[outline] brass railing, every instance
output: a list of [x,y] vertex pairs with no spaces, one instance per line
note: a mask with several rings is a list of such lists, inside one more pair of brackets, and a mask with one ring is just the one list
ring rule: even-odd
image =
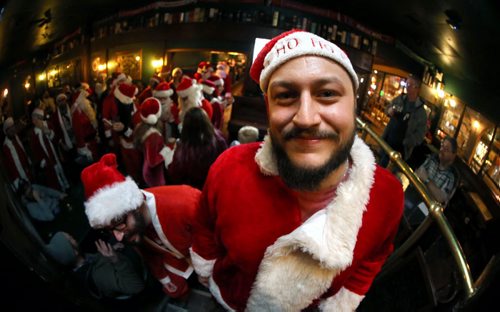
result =
[[390,256],[385,265],[385,268],[389,268],[407,252],[422,236],[433,222],[435,222],[449,247],[461,276],[463,286],[465,294],[465,301],[469,300],[477,293],[477,289],[481,286],[479,281],[474,283],[472,277],[471,272],[462,248],[443,211],[443,206],[432,198],[422,182],[408,165],[402,158],[400,153],[394,150],[381,138],[377,134],[367,123],[358,118],[356,120],[358,128],[362,131],[361,135],[364,140],[367,134],[390,156],[390,160],[388,169],[393,169],[395,166],[406,176],[422,197],[429,210],[429,214],[424,220],[405,242]]

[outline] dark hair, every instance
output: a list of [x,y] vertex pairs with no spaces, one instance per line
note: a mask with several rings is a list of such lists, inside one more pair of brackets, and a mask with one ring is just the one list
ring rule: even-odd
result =
[[215,135],[213,126],[207,115],[203,109],[199,107],[192,107],[186,111],[182,127],[181,136],[181,140],[183,144],[200,147],[201,146],[205,146],[211,144]]
[[455,153],[457,152],[458,145],[456,139],[452,137],[448,136],[447,136],[443,139],[443,143],[444,141],[448,141],[450,143],[452,152]]

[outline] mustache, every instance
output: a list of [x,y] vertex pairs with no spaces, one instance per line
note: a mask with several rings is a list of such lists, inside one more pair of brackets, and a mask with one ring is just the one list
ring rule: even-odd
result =
[[320,139],[325,139],[338,140],[339,136],[337,132],[331,131],[322,131],[315,129],[303,129],[295,127],[290,130],[283,133],[283,139],[286,141],[297,138]]

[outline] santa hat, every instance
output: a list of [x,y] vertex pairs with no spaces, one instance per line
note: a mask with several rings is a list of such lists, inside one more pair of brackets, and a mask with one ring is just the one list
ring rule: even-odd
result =
[[213,82],[217,87],[222,86],[224,85],[224,81],[220,76],[216,75],[212,75],[207,79]]
[[150,125],[155,125],[158,121],[161,115],[161,104],[159,100],[153,97],[148,97],[150,98],[145,99],[141,105],[140,112],[140,116],[143,122]]
[[153,96],[158,98],[159,97],[169,97],[173,94],[173,90],[170,88],[170,84],[166,82],[160,82],[156,87],[154,91],[153,89]]
[[121,83],[114,91],[114,95],[121,103],[126,104],[132,104],[136,94],[137,94],[138,90],[134,85],[125,83]]
[[3,132],[6,133],[7,129],[8,129],[13,126],[14,126],[14,119],[11,117],[9,117],[4,121],[3,126]]
[[158,84],[162,82],[163,80],[162,78],[156,75],[153,75],[150,79],[150,83],[154,83]]
[[39,117],[37,118],[42,118],[42,120],[45,116],[44,110],[40,108],[35,108],[37,109],[34,109],[31,115],[32,118]]
[[211,68],[211,64],[209,62],[203,61],[198,64],[197,73],[201,73],[207,70],[209,69],[207,68]]
[[110,225],[113,220],[124,215],[129,212],[138,208],[144,202],[144,196],[132,178],[123,176],[117,169],[116,154],[109,153],[102,156],[99,162],[97,162],[85,168],[81,174],[81,179],[84,187],[85,197],[85,211],[90,224],[94,228],[102,228]]
[[216,90],[216,86],[212,81],[208,80],[201,80],[198,82],[200,82],[202,89],[203,92],[210,95]]
[[347,55],[337,45],[314,34],[299,30],[291,30],[280,35],[270,40],[259,53],[250,70],[250,77],[259,84],[262,91],[267,92],[268,83],[273,72],[285,63],[295,58],[308,55],[313,56],[321,56],[333,60],[345,69],[351,78],[355,93],[359,84],[357,75]]
[[67,96],[63,93],[59,93],[61,94],[58,94],[56,98],[56,102],[62,102],[63,100],[67,100]]
[[176,93],[177,93],[179,97],[188,97],[202,90],[202,87],[196,83],[196,81],[192,79],[187,77],[183,77],[183,78],[179,84],[176,89]]
[[128,78],[126,74],[122,73],[113,72],[112,76],[115,76],[111,85],[113,87],[114,87],[123,82],[127,80]]

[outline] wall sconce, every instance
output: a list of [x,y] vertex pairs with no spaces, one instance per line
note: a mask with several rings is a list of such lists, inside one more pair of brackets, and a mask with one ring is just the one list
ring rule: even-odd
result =
[[154,59],[153,58],[152,63],[153,68],[157,69],[162,67],[163,65],[163,59]]
[[476,132],[477,131],[481,128],[481,125],[479,121],[478,120],[474,120],[472,123],[472,126]]
[[46,74],[44,73],[42,73],[38,75],[38,80],[43,81],[46,79]]
[[97,66],[97,71],[102,72],[100,71],[105,71],[106,69],[106,65],[104,64],[100,64],[98,65]]
[[26,90],[29,90],[31,85],[30,84],[29,82],[25,82],[24,86]]
[[9,92],[7,88],[5,89],[4,89],[3,93],[3,97],[6,98]]
[[137,55],[136,57],[135,55],[135,59],[138,63],[141,59],[141,57]]

